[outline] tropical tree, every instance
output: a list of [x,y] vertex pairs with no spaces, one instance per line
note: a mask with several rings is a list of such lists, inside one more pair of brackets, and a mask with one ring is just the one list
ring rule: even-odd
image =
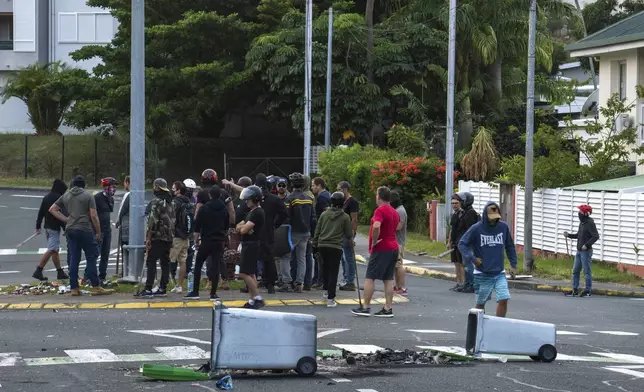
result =
[[59,129],[68,116],[68,112],[76,100],[81,94],[81,89],[77,81],[87,75],[83,70],[70,68],[60,62],[53,62],[44,64],[36,63],[11,74],[4,87],[0,89],[0,96],[4,104],[9,98],[16,98],[24,102],[27,107],[29,119],[38,135],[52,135],[59,134]]
[[466,177],[472,180],[479,181],[485,181],[491,179],[498,171],[500,167],[500,161],[494,143],[492,133],[484,127],[480,127],[477,132],[474,138],[471,150],[464,156],[461,162],[461,167]]

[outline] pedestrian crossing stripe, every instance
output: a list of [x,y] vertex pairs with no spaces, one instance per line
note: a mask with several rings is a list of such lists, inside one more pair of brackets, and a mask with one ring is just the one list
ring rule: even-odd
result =
[[[10,249],[0,249],[0,256],[11,256],[34,255],[41,255],[47,252],[48,248],[38,248],[38,250],[26,250],[22,251],[16,248]],[[67,254],[67,250],[63,247],[59,252],[59,254]],[[110,251],[110,255],[115,255],[118,249],[113,249]]]
[[604,367],[603,369],[619,373],[630,376],[636,378],[644,378],[644,371],[637,371],[644,368],[644,366],[641,365],[637,366],[616,366]]

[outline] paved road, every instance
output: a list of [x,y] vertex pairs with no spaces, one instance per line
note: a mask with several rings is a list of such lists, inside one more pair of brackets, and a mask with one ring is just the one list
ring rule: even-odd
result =
[[[423,390],[473,391],[488,390],[513,391],[644,391],[644,327],[642,320],[644,302],[623,298],[595,297],[588,299],[567,299],[555,294],[515,291],[510,304],[509,317],[556,323],[559,330],[557,347],[563,360],[550,364],[535,363],[529,360],[500,363],[480,363],[465,367],[381,368],[364,373],[348,369],[322,368],[319,375],[311,379],[275,375],[256,377],[234,376],[234,390],[301,391],[360,391]],[[0,342],[0,383],[7,391],[66,391],[70,388],[100,391],[140,391],[152,389],[165,391],[214,390],[214,383],[152,383],[144,381],[137,372],[140,363],[200,364],[205,362],[209,351],[210,312],[206,309],[169,309],[165,310],[118,310],[2,311]],[[368,319],[352,317],[347,306],[330,309],[319,307],[296,307],[292,311],[314,314],[318,317],[318,348],[342,347],[355,351],[369,351],[381,348],[416,349],[420,346],[464,346],[466,312],[472,304],[472,296],[448,292],[451,283],[437,280],[409,277],[411,303],[395,307],[396,318],[390,319]],[[269,336],[277,331],[262,331]]]
[[[0,211],[3,221],[0,238],[0,284],[29,283],[35,281],[31,276],[38,263],[42,253],[46,252],[46,241],[44,233],[32,239],[19,248],[16,246],[34,233],[38,210],[42,200],[46,193],[41,191],[22,191],[0,190]],[[51,279],[55,278],[54,267],[50,260],[45,275]],[[110,258],[108,274],[113,274],[115,270],[116,254]],[[117,230],[113,229],[112,242],[112,248],[116,250],[117,238]],[[116,195],[116,211],[121,199],[123,192],[119,190]],[[62,252],[66,253],[65,240],[61,239]],[[117,215],[117,210],[111,218],[115,222]]]

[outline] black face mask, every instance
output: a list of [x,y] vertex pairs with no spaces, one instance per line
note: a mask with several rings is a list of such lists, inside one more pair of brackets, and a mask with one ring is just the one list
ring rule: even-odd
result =
[[578,213],[579,220],[582,222],[583,222],[587,221],[589,217],[588,216],[581,213]]

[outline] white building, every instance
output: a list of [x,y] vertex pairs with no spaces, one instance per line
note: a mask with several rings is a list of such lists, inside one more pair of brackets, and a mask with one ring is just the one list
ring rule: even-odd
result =
[[[108,11],[87,6],[85,0],[0,0],[0,86],[3,86],[9,73],[36,62],[46,62],[63,61],[69,65],[90,70],[97,64],[97,60],[78,63],[74,63],[69,54],[87,44],[106,44],[110,42],[117,30],[117,22]],[[0,133],[30,133],[34,132],[28,118],[26,107],[20,100],[12,99],[0,106]],[[73,133],[73,129],[63,126],[60,132]]]
[[[572,57],[593,57],[599,61],[599,68],[601,76],[599,80],[599,107],[604,106],[612,94],[616,94],[629,103],[634,102],[635,106],[630,113],[624,113],[618,121],[616,127],[618,131],[621,126],[638,126],[638,136],[637,145],[644,143],[644,127],[640,125],[644,120],[644,100],[637,98],[636,85],[644,85],[644,12],[640,12],[566,47]],[[636,174],[644,174],[644,165],[637,165]],[[631,159],[634,163],[643,158],[632,154]]]

